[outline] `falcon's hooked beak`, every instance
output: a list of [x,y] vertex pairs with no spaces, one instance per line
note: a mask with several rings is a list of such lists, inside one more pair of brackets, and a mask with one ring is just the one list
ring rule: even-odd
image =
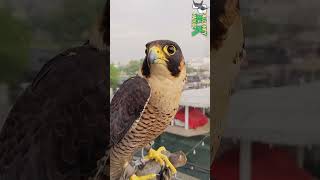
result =
[[154,46],[150,48],[148,54],[148,60],[150,64],[162,64],[166,66],[167,66],[167,62],[169,61],[166,57],[164,53],[161,48],[157,46]]

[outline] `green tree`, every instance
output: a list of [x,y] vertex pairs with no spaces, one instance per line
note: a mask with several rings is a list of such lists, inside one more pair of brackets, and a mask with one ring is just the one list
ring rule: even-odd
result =
[[144,59],[139,59],[141,60],[133,60],[129,61],[129,62],[123,69],[123,70],[127,75],[131,77],[131,76],[135,76],[138,72],[141,67],[143,60]]
[[28,64],[28,60],[29,50],[31,38],[31,34],[27,25],[22,21],[12,16],[8,9],[0,9],[0,20],[1,24],[0,33],[0,82],[7,83],[12,83],[17,80],[22,73],[26,70]]
[[110,64],[110,80],[111,80],[110,82],[111,88],[115,89],[118,85],[120,76],[120,72],[118,68],[113,64]]

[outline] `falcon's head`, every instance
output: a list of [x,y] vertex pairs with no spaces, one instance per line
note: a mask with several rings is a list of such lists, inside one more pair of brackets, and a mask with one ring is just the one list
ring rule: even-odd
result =
[[181,50],[178,44],[172,41],[168,40],[155,40],[157,41],[152,41],[146,44],[146,48],[145,53],[146,55],[142,67],[141,71],[143,76],[148,77],[152,75],[159,76],[164,76],[170,79],[185,76],[186,72],[185,61]]

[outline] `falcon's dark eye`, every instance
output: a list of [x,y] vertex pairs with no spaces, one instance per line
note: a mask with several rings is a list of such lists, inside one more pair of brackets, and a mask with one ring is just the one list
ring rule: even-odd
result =
[[167,46],[167,44],[164,48],[165,53],[166,53],[171,56],[172,55],[174,55],[176,51],[176,50],[175,46],[171,45]]
[[168,51],[170,54],[174,54],[176,50],[174,46],[170,46],[168,47]]

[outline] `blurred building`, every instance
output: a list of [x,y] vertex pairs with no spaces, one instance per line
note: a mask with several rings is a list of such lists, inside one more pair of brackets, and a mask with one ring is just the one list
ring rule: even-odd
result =
[[[320,82],[315,82],[298,86],[290,86],[274,88],[270,88],[243,90],[234,94],[231,99],[229,117],[220,154],[221,162],[226,161],[230,158],[234,158],[234,155],[238,154],[237,165],[231,164],[225,167],[234,172],[233,168],[237,168],[236,172],[241,180],[249,180],[259,174],[260,170],[263,170],[264,174],[273,174],[271,179],[280,180],[286,179],[296,172],[300,174],[292,177],[291,179],[304,180],[311,180],[315,176],[319,176],[319,154],[320,136],[318,122],[320,115],[318,108],[320,105],[320,99],[317,94],[320,90]],[[260,147],[256,150],[257,143],[268,145]],[[285,174],[274,174],[276,170]],[[279,165],[278,163],[284,162],[288,165]],[[281,152],[282,156],[278,156],[276,152]],[[231,151],[235,151],[236,153],[227,154]],[[269,163],[271,159],[278,160]],[[288,168],[292,168],[292,172],[288,171]],[[226,178],[231,180],[233,178]]]
[[187,77],[187,81],[185,87],[185,89],[193,89],[206,88],[210,86],[210,59],[209,57],[206,57],[202,58],[197,58],[187,61],[187,69],[190,69],[191,72],[188,72]]
[[[317,95],[320,79],[320,42],[319,38],[320,30],[320,17],[319,13],[320,1],[316,0],[311,0],[307,2],[303,0],[242,0],[240,5],[245,25],[246,42],[245,43],[247,56],[241,67],[241,71],[235,86],[235,92],[232,97],[228,123],[220,154],[221,161],[235,162],[236,164],[230,165],[229,171],[238,173],[235,178],[240,180],[259,179],[311,179],[320,176],[320,152],[319,147],[320,141],[318,131],[318,119],[320,115],[318,109],[320,100]],[[262,166],[264,176],[257,176],[261,171]]]

